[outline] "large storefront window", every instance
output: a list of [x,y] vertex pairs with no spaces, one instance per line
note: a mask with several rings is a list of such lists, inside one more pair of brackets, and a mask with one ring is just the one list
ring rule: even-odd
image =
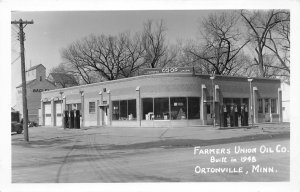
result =
[[262,99],[258,99],[258,113],[263,113],[263,100]]
[[200,119],[200,97],[173,97],[169,98],[142,98],[142,115],[143,115],[142,119],[145,120],[177,120],[196,119]]
[[136,119],[136,101],[135,99],[133,100],[128,100],[128,120],[132,120]]
[[127,118],[127,100],[120,100],[120,120],[126,120]]
[[200,119],[200,97],[188,97],[188,119]]
[[143,112],[142,119],[147,120],[153,119],[152,118],[153,115],[154,117],[153,104],[153,98],[143,98],[142,101]]
[[179,98],[172,98],[170,99],[171,105],[171,119],[174,120],[183,120],[187,119],[187,103],[186,98],[182,97],[177,97]]
[[112,120],[119,120],[119,101],[112,101]]
[[277,110],[276,99],[271,99],[271,113],[277,113]]
[[158,120],[166,120],[170,118],[169,115],[169,98],[154,98],[154,118]]
[[124,100],[112,101],[112,120],[136,120],[136,101],[135,99],[133,100]]

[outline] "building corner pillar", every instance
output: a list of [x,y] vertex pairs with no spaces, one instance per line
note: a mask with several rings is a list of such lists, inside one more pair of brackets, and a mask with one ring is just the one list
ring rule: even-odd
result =
[[278,105],[277,104],[278,108],[277,106],[278,109],[277,109],[279,116],[279,122],[283,122],[283,118],[282,107],[282,89],[280,88],[278,88],[278,97],[277,101]]
[[51,98],[51,126],[55,126],[55,111],[54,98]]
[[84,127],[85,125],[85,112],[84,97],[84,91],[80,91],[81,99],[81,127]]
[[137,93],[136,98],[136,116],[139,128],[140,126],[141,128],[141,95],[140,91],[141,91],[139,86],[137,87],[136,88],[136,95]]
[[45,119],[44,121],[45,115],[44,104],[43,99],[40,100],[41,104],[41,113],[40,111],[41,118],[40,116],[41,122],[38,123],[43,126],[45,125]]
[[109,90],[107,91],[108,97],[108,115],[107,113],[108,117],[108,125],[111,126],[112,124],[112,106],[111,95],[111,91]]
[[258,91],[257,87],[253,87],[253,92],[252,96],[253,94],[251,105],[252,103],[253,109],[253,119],[254,123],[258,123],[258,107],[257,100],[258,102],[257,97],[257,91]]
[[[99,114],[96,115],[98,115],[99,123],[98,125],[101,126],[103,126],[104,116],[104,112],[102,108],[99,106],[103,105],[103,93],[101,90],[99,93],[100,98],[99,96],[99,105],[97,107],[99,111]],[[98,121],[97,122],[98,124]]]
[[205,84],[202,84],[201,87],[201,102],[200,106],[201,104],[200,109],[200,117],[202,121],[202,124],[205,125],[206,125],[207,121],[207,114],[205,102],[206,102],[206,88]]
[[62,103],[62,108],[63,114],[66,109],[66,96],[63,96]]

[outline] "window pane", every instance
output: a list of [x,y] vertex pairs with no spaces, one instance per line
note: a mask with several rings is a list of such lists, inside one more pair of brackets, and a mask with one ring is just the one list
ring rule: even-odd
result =
[[127,100],[121,100],[120,103],[120,120],[127,120],[128,116],[127,115]]
[[112,120],[119,120],[119,101],[112,101]]
[[242,105],[247,105],[248,107],[249,103],[249,99],[247,98],[243,98],[242,101]]
[[223,98],[223,103],[226,104],[232,104],[233,102],[232,103],[232,98]]
[[276,99],[271,99],[271,113],[277,113],[277,110]]
[[188,119],[200,119],[200,97],[189,97],[188,100]]
[[206,103],[206,110],[207,114],[211,114],[210,105],[212,104]]
[[270,103],[269,99],[265,99],[265,113],[269,113],[269,109]]
[[80,110],[81,112],[81,103],[78,103],[77,106],[76,110]]
[[69,111],[73,110],[72,109],[72,104],[67,104],[66,106],[66,110]]
[[153,98],[143,98],[142,101],[143,112],[142,119],[150,120],[151,112],[153,115]]
[[95,102],[89,102],[89,113],[95,113]]
[[133,100],[128,100],[128,120],[136,120],[136,101],[135,99]]
[[187,103],[186,98],[182,97],[177,97],[179,98],[170,98],[171,106],[171,119],[178,120],[182,120],[187,119]]
[[262,99],[258,99],[258,113],[263,113],[263,100]]
[[162,120],[166,120],[170,118],[169,115],[169,98],[154,98],[154,111],[155,119]]

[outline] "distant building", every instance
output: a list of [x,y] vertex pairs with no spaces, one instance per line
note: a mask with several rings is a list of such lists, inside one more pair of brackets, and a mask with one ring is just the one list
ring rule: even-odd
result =
[[[41,92],[53,89],[57,88],[56,87],[53,83],[46,79],[46,68],[41,64],[29,68],[26,72],[26,78],[27,84],[26,82],[27,90],[27,99],[28,115],[29,121],[33,121],[38,122],[39,120],[39,116],[38,111],[40,107],[41,93]],[[21,116],[22,119],[23,117],[23,112],[22,91],[22,84],[20,84],[20,85],[16,87],[17,91],[16,104],[15,110],[20,112]]]
[[285,82],[284,81],[281,85],[282,95],[282,106],[283,118],[283,122],[290,122],[290,93],[289,95],[290,91],[290,84]]
[[68,87],[77,86],[78,84],[76,80],[73,75],[68,74],[64,73],[50,73],[48,77],[48,80],[55,84],[56,87],[59,88],[64,88]]

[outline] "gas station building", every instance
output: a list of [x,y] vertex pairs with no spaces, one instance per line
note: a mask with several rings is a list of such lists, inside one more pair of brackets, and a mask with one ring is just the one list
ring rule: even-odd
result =
[[281,81],[278,79],[256,78],[250,78],[245,77],[196,74],[190,70],[182,70],[170,68],[156,71],[151,71],[145,75],[122,79],[91,84],[52,90],[42,92],[41,103],[41,124],[47,126],[62,126],[62,117],[66,111],[78,110],[80,114],[80,127],[96,126],[133,127],[178,127],[208,125],[212,124],[230,126],[231,119],[230,114],[236,113],[235,120],[240,127],[245,121],[251,124],[253,118],[253,123],[272,122],[282,122],[282,92],[280,87]]

